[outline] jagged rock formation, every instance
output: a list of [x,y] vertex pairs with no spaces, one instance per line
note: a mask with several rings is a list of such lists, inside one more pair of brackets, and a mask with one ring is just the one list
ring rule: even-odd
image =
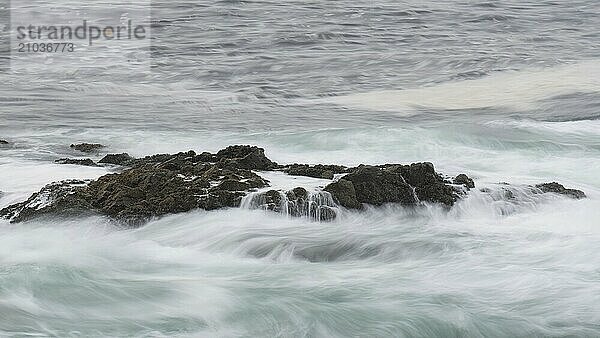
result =
[[[469,190],[474,187],[474,181],[464,174],[456,176],[452,184],[435,171],[433,164],[426,162],[407,165],[393,164],[374,166],[361,165],[355,168],[333,165],[307,165],[297,164],[281,166],[266,157],[263,149],[255,146],[230,146],[215,153],[190,151],[173,154],[159,154],[136,159],[125,153],[107,155],[97,163],[124,166],[121,172],[105,175],[93,181],[71,180],[49,184],[23,202],[12,205],[0,210],[0,216],[17,223],[48,214],[67,216],[85,214],[98,214],[107,216],[131,226],[137,226],[154,217],[198,209],[210,210],[241,206],[252,209],[262,209],[320,221],[333,220],[339,213],[341,208],[360,209],[366,204],[378,206],[388,203],[397,203],[405,205],[416,205],[422,202],[439,203],[449,208]],[[346,174],[319,191],[308,192],[305,188],[299,187],[289,191],[261,190],[269,186],[269,182],[254,171],[282,170],[288,174],[330,179],[336,174]],[[582,198],[586,195],[579,190],[567,189],[556,182],[528,187],[537,193],[553,192],[575,198]],[[59,159],[58,163],[86,165],[97,165],[92,159]]]

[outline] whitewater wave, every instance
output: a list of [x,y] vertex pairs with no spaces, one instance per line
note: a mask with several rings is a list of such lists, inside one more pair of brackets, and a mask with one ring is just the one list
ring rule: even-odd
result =
[[509,107],[514,109],[523,110],[534,107],[536,102],[557,96],[574,93],[600,92],[600,60],[591,60],[545,68],[534,68],[515,71],[506,71],[492,74],[478,79],[448,82],[425,87],[399,90],[383,90],[335,97],[324,99],[328,102],[355,108],[406,113],[418,108],[426,108],[444,110],[450,110],[473,109],[495,107]]

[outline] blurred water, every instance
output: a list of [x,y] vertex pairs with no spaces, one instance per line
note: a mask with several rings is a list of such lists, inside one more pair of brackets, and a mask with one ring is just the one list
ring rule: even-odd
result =
[[[600,239],[600,99],[599,2],[582,1],[287,1],[153,2],[153,70],[138,72],[100,57],[94,69],[41,65],[38,73],[0,73],[0,136],[13,144],[0,149],[0,207],[22,200],[48,182],[64,178],[93,178],[106,173],[106,169],[54,165],[53,159],[75,155],[67,145],[81,141],[109,144],[109,151],[143,155],[192,149],[213,151],[230,144],[249,143],[264,147],[274,161],[345,164],[432,161],[440,171],[452,175],[464,172],[475,178],[477,186],[494,188],[497,182],[528,184],[555,180],[588,193],[588,200],[573,201],[551,196],[511,205],[474,192],[449,213],[432,206],[413,210],[391,207],[370,210],[363,214],[348,213],[330,225],[240,209],[170,216],[133,231],[116,230],[105,219],[47,220],[18,225],[0,224],[0,335],[109,336],[277,336],[281,337],[382,336],[600,336],[600,258],[597,249]],[[285,179],[277,183],[288,187],[310,183]]]

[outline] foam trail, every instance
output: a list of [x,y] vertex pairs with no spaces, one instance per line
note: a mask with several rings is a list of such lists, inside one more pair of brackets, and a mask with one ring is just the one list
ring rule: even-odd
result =
[[386,90],[340,96],[326,99],[325,101],[345,106],[373,110],[403,112],[419,107],[455,110],[494,107],[508,107],[522,110],[530,108],[538,101],[565,94],[596,92],[600,91],[600,60],[592,60],[571,64],[561,65],[555,67],[502,72],[477,79],[442,83],[433,86],[400,90]]

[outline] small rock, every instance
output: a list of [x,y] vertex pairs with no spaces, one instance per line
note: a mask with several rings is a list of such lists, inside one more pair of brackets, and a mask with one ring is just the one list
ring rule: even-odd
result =
[[84,159],[78,159],[63,158],[55,160],[55,163],[62,164],[82,165],[83,166],[97,167],[98,165],[92,160],[88,158]]
[[75,150],[88,153],[93,152],[95,152],[105,147],[104,145],[95,143],[81,143],[79,144],[71,144],[70,147],[71,148]]
[[0,143],[1,145],[5,145],[9,144],[9,142],[5,140],[0,139]]
[[586,194],[582,191],[574,189],[570,189],[566,188],[562,185],[556,182],[549,183],[545,183],[534,186],[539,189],[545,193],[554,193],[568,196],[575,199],[581,199],[586,198]]
[[135,159],[128,154],[126,153],[122,153],[120,154],[109,154],[103,157],[99,162],[100,163],[108,164],[123,165],[127,165],[127,163]]
[[459,185],[463,185],[469,189],[471,189],[475,188],[475,186],[474,181],[465,174],[460,174],[454,178],[453,183]]

